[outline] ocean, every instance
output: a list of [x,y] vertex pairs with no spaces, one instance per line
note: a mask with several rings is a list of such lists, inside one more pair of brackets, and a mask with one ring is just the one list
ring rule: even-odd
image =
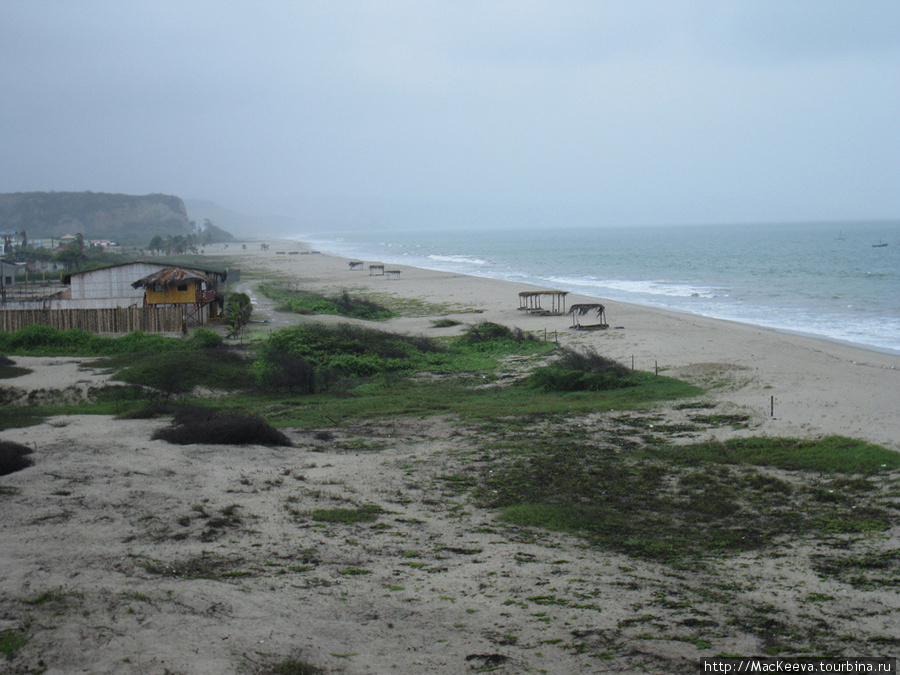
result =
[[427,268],[532,284],[543,288],[564,290],[588,296],[735,321],[900,353],[900,221],[811,224],[703,225],[494,229],[442,228],[357,230],[301,233],[296,236],[320,251],[368,261]]

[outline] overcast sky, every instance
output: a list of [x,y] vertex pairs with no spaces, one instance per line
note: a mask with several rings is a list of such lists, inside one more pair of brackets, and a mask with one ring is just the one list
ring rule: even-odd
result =
[[330,206],[380,209],[382,219],[412,206],[427,225],[430,212],[488,221],[497,214],[603,223],[757,222],[900,217],[900,0],[690,0],[345,1],[0,0],[0,192],[40,190],[176,194],[185,198],[209,199],[240,213],[302,215]]

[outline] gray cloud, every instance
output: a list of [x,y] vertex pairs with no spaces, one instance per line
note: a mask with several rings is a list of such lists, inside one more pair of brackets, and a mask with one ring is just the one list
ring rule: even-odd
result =
[[297,214],[311,204],[370,204],[420,204],[417,214],[445,212],[571,214],[621,222],[660,222],[895,217],[900,213],[900,132],[894,116],[900,107],[900,7],[892,0],[804,2],[477,2],[103,2],[9,2],[0,6],[0,86],[8,103],[0,108],[0,190],[162,191],[217,201],[239,211]]

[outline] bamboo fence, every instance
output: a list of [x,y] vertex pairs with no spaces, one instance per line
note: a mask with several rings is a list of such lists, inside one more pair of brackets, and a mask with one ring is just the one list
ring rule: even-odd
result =
[[182,331],[183,317],[182,309],[176,305],[159,306],[92,309],[30,309],[0,310],[0,330],[10,332],[33,324],[49,325],[62,330],[71,329],[78,329],[93,333],[126,333],[138,330],[146,332],[159,333],[178,332]]

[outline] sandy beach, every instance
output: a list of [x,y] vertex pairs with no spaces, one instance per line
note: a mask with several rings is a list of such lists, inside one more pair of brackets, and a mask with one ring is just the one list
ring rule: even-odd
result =
[[[900,451],[900,418],[896,394],[900,391],[900,354],[893,354],[741,324],[571,294],[566,297],[566,304],[603,302],[610,329],[605,331],[572,331],[570,316],[545,317],[519,311],[519,291],[545,290],[508,282],[395,265],[386,268],[400,270],[400,277],[370,276],[368,267],[380,261],[363,261],[363,267],[351,270],[346,259],[312,253],[300,242],[280,242],[261,254],[253,243],[244,251],[229,250],[251,270],[271,269],[283,277],[301,279],[303,287],[336,292],[370,293],[419,298],[442,309],[442,313],[466,323],[488,320],[530,331],[556,333],[561,344],[590,347],[629,366],[652,372],[657,366],[661,372],[705,385],[716,382],[712,395],[753,412],[759,424],[754,433],[785,436],[801,436],[838,434],[862,438]],[[425,335],[450,334],[454,329],[442,332],[431,327],[431,316],[400,318],[387,323],[386,328]],[[264,297],[253,295],[260,316],[273,314]],[[288,319],[273,316],[273,327]]]
[[[370,421],[311,431],[285,429],[295,447],[176,446],[150,437],[166,420],[120,420],[102,416],[61,416],[39,425],[0,432],[1,439],[33,446],[35,466],[0,478],[0,633],[25,640],[7,660],[0,654],[0,673],[300,673],[287,665],[308,662],[329,673],[616,673],[620,672],[695,673],[699,659],[722,654],[740,655],[822,653],[856,656],[897,655],[900,603],[896,580],[865,587],[815,572],[818,559],[836,554],[836,544],[782,541],[773,549],[730,556],[687,570],[587,547],[579,537],[511,527],[450,488],[442,477],[462,469],[484,436],[448,417]],[[703,400],[751,417],[747,429],[712,428],[704,436],[761,435],[809,438],[838,433],[900,450],[900,356],[738,324],[568,294],[566,303],[604,302],[609,330],[573,331],[568,316],[543,316],[520,311],[518,293],[534,287],[402,266],[387,266],[400,274],[371,276],[368,261],[356,270],[344,259],[311,251],[302,243],[271,240],[266,252],[255,242],[215,247],[207,255],[233,257],[254,303],[255,335],[302,321],[339,322],[347,319],[282,315],[254,289],[260,278],[288,280],[302,288],[416,300],[418,310],[377,327],[428,336],[453,335],[465,325],[487,320],[547,335],[565,345],[588,347],[640,370],[658,371],[708,388]],[[79,359],[14,357],[32,373],[0,383],[24,391],[86,388],[105,379]],[[303,515],[314,509],[377,503],[383,510],[375,522],[322,524]],[[896,553],[900,528],[896,525],[872,539],[847,539],[840,550]],[[435,317],[462,321],[462,327],[434,328]]]

